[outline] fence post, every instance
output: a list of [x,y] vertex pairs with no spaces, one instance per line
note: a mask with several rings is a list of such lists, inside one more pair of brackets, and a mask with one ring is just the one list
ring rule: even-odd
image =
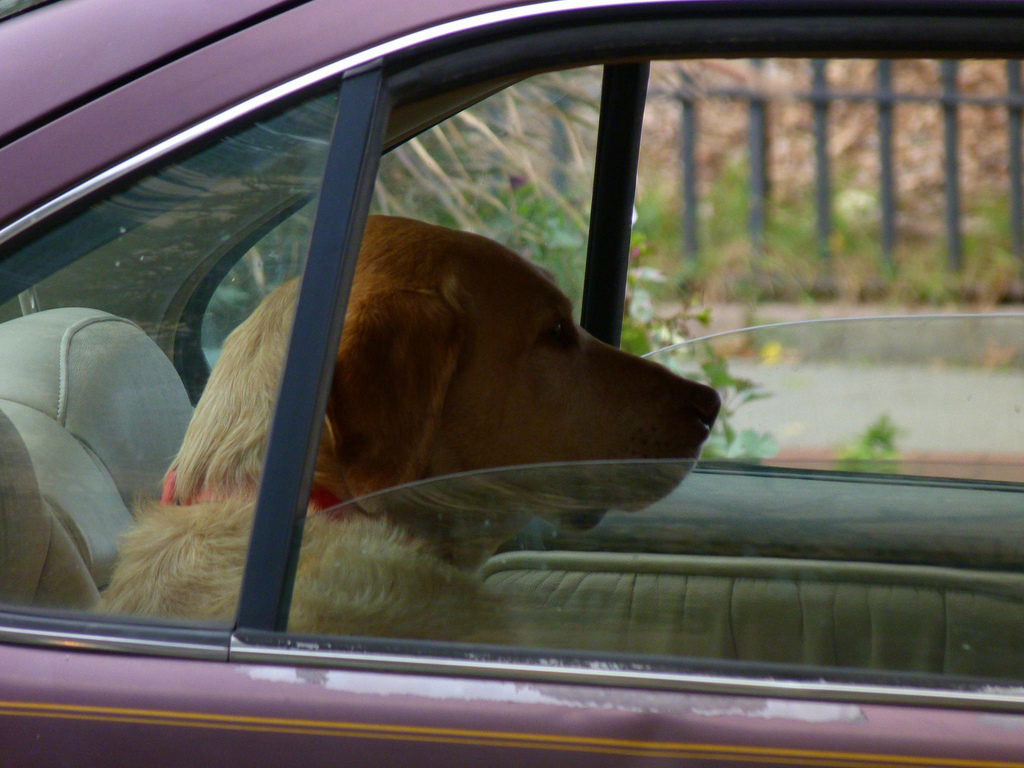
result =
[[1024,110],[1021,99],[1021,62],[1017,60],[1008,60],[1007,65],[1009,165],[1011,221],[1013,252],[1020,259],[1024,259],[1024,183],[1022,183],[1022,153],[1022,117]]
[[941,61],[942,99],[944,128],[946,195],[947,257],[948,268],[952,271],[958,271],[961,266],[962,245],[961,240],[959,189],[957,81],[958,61],[946,59]]
[[893,114],[894,104],[892,86],[892,60],[879,60],[877,66],[877,96],[880,174],[881,246],[884,265],[891,270],[893,265],[893,253],[895,242],[895,225],[896,203],[893,156]]
[[768,196],[766,100],[761,92],[761,75],[763,71],[764,63],[762,59],[752,59],[751,63],[758,75],[754,90],[749,98],[749,134],[748,138],[750,162],[749,222],[752,245],[755,254],[759,255],[763,254],[763,239],[765,224],[766,203]]
[[[570,160],[570,150],[568,133],[563,121],[556,116],[551,116],[551,153],[552,157],[551,180],[552,185],[558,194],[565,195],[568,189],[568,178],[565,170]],[[561,108],[561,105],[555,102],[557,108]]]
[[827,141],[827,119],[829,95],[827,90],[826,73],[826,61],[821,59],[812,59],[813,82],[811,96],[814,118],[813,123],[814,133],[816,177],[817,239],[819,256],[823,261],[829,259],[829,242],[831,230],[831,207],[830,174]]
[[682,87],[678,95],[681,109],[681,125],[682,139],[680,147],[682,171],[683,225],[683,257],[691,261],[696,261],[699,246],[698,229],[697,170],[696,156],[697,128],[697,110],[691,76],[681,68]]

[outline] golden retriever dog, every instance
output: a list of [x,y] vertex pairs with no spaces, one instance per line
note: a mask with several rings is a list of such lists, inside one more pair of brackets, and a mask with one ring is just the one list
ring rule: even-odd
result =
[[[427,497],[389,504],[366,494],[420,479],[490,467],[603,459],[696,458],[720,406],[715,391],[595,340],[573,322],[571,304],[542,270],[487,238],[406,219],[372,216],[367,224],[339,346],[292,597],[289,630],[300,632],[469,640],[509,638],[500,608],[472,571],[528,519],[521,502],[502,511],[492,502],[449,504]],[[137,524],[123,537],[118,564],[100,608],[112,612],[200,619],[232,619],[236,607],[266,443],[298,288],[295,280],[274,291],[228,338],[167,477],[163,503],[139,512]],[[647,503],[661,496],[682,478],[681,470],[650,486]],[[363,497],[345,508],[332,505]],[[588,501],[578,511],[587,520]]]

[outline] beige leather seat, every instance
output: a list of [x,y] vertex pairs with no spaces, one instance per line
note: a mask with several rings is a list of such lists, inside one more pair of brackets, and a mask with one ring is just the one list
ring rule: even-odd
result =
[[[139,327],[129,321],[92,309],[66,308],[41,312],[0,324],[0,415],[5,423],[1,449],[12,463],[0,475],[3,504],[0,509],[0,592],[9,600],[50,604],[87,603],[108,580],[116,554],[118,536],[131,520],[130,510],[139,499],[159,497],[161,478],[180,444],[192,410],[180,379],[167,357]],[[90,577],[92,585],[80,585],[75,556]]]
[[484,582],[521,611],[514,619],[530,643],[539,646],[815,665],[1019,678],[1024,671],[1024,575],[915,565],[683,555],[516,551],[497,555],[482,566]]
[[0,411],[0,601],[20,605],[34,605],[88,608],[98,599],[97,588],[77,549],[62,526],[56,522],[40,495],[29,456],[21,437],[8,418]]

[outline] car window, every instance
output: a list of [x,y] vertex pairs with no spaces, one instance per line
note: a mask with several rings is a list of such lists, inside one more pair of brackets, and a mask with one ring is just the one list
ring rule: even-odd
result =
[[[319,192],[336,105],[336,93],[315,94],[203,140],[176,157],[97,194],[86,206],[43,223],[32,237],[0,263],[0,442],[4,449],[0,536],[0,598],[9,604],[94,609],[112,577],[121,537],[148,514],[189,517],[189,505],[207,502],[218,473],[208,465],[171,468],[224,337],[278,284],[301,273],[311,229],[310,207]],[[271,368],[279,367],[284,341],[260,350]],[[291,314],[287,309],[274,318],[284,335]],[[260,466],[254,466],[247,484],[258,484]],[[220,476],[221,488],[239,475]],[[178,618],[196,620],[210,617],[192,613]]]
[[[634,237],[640,242],[623,336],[625,346],[671,363],[676,354],[656,350],[710,335],[709,342],[684,345],[693,375],[708,377],[723,394],[724,407],[703,456],[850,471],[888,469],[960,477],[1018,480],[1020,353],[1019,344],[1020,218],[1014,200],[1022,179],[1012,159],[1015,62],[992,61],[759,59],[664,62],[653,66],[641,153]],[[1001,318],[933,317],[998,313]]]
[[[11,281],[0,306],[0,317],[7,319],[31,311],[78,305],[93,306],[136,321],[170,355],[192,354],[182,334],[197,336],[204,316],[230,302],[230,280],[215,301],[211,299],[228,270],[244,259],[265,284],[297,273],[294,254],[309,239],[309,203],[315,197],[322,174],[335,96],[325,96],[222,139],[206,151],[199,151],[93,206],[26,245],[13,257],[40,274],[29,286]],[[258,302],[258,280],[244,290]],[[216,347],[223,339],[210,333],[206,345]]]
[[256,242],[235,262],[214,289],[201,318],[200,336],[203,353],[210,368],[216,362],[227,335],[253,312],[262,300],[284,283],[301,274],[312,229],[315,201],[302,204]]
[[[726,401],[703,457],[852,470],[911,465],[921,472],[1013,480],[1016,465],[1021,351],[1014,305],[998,305],[1014,296],[1013,234],[992,208],[1013,180],[998,149],[976,136],[1004,130],[990,106],[1003,88],[1004,62],[965,62],[958,70],[970,157],[957,182],[986,199],[974,219],[963,215],[962,269],[950,269],[949,232],[943,217],[941,94],[952,86],[942,76],[950,63],[784,60],[657,62],[652,69],[641,148],[622,346],[719,388]],[[513,86],[403,145],[384,158],[375,193],[375,210],[480,232],[521,252],[550,271],[577,307],[582,293],[583,255],[596,135],[599,71],[593,68],[539,76]],[[882,151],[864,137],[881,128],[879,107],[868,100],[889,89],[905,98],[886,136],[892,145],[888,162],[908,158],[888,182],[881,177]],[[815,122],[820,109],[809,96],[813,85],[830,98],[824,126]],[[935,223],[885,233],[901,215]],[[976,169],[1001,164],[1005,170],[997,181]],[[829,231],[821,241],[819,206],[826,204]],[[1003,319],[967,318],[997,307]],[[829,154],[824,165],[814,159],[818,143]],[[921,167],[925,145],[937,162]]]
[[[460,376],[488,343],[487,405],[501,414],[475,439],[466,420],[450,453],[447,434],[422,448],[417,427],[403,432],[404,445],[445,452],[445,466],[468,470],[343,500],[324,494],[324,511],[306,521],[289,619],[291,632],[497,643],[522,647],[1018,679],[1022,614],[1017,538],[1024,477],[1020,475],[1024,316],[1014,308],[954,299],[971,293],[969,271],[951,278],[935,303],[907,287],[925,271],[947,271],[945,229],[899,229],[903,243],[882,244],[877,178],[853,174],[874,145],[856,143],[877,114],[859,109],[878,63],[789,61],[659,63],[652,67],[633,225],[622,347],[718,391],[723,404],[699,460],[550,462],[551,434],[530,424],[537,412],[554,432],[572,431],[598,453],[603,437],[659,411],[651,389],[637,372],[630,406],[588,410],[604,434],[563,426],[596,380],[580,374],[573,395],[559,398],[554,374],[531,391],[521,412],[506,393],[527,365],[523,341],[501,321],[487,327],[491,340],[463,327],[429,326],[431,339],[472,339],[472,352],[455,357]],[[578,308],[596,131],[597,72],[582,70],[540,76],[507,89],[437,126],[383,158],[374,197],[375,210],[481,233],[542,266]],[[829,231],[816,240],[814,107],[808,91],[824,70],[837,94],[833,111]],[[898,86],[942,89],[939,64],[909,61],[896,69]],[[475,318],[506,310],[493,288],[458,295]],[[752,134],[771,98],[772,128],[764,137],[761,177],[751,169]],[[962,254],[966,265],[984,263],[994,242],[978,236]],[[435,407],[473,406],[457,383]],[[497,447],[525,433],[531,447],[500,455]],[[929,130],[902,116],[900,124],[922,144]],[[914,199],[902,204],[918,213],[941,210],[941,189],[931,209]],[[433,342],[402,340],[389,349],[424,349]],[[752,183],[766,194],[752,222]],[[506,276],[509,294],[528,295],[528,288]],[[340,524],[353,535],[332,539],[325,532]],[[985,290],[1005,290],[997,271]],[[420,249],[417,264],[430,263],[429,249]],[[915,191],[936,186],[914,177]]]

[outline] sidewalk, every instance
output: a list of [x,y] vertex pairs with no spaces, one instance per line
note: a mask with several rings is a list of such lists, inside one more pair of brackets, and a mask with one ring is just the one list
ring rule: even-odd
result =
[[[740,405],[733,420],[735,427],[773,435],[791,467],[798,457],[816,463],[833,461],[838,451],[856,441],[874,423],[885,416],[897,427],[895,446],[902,459],[933,463],[935,474],[1024,481],[1024,306],[995,310],[1000,319],[952,318],[946,313],[877,306],[828,304],[811,306],[767,305],[758,308],[757,322],[790,322],[810,317],[825,318],[910,315],[918,320],[813,323],[719,339],[719,353],[726,355],[731,375],[754,381],[769,397]],[[743,326],[750,318],[748,309],[728,305],[713,308],[711,332]],[[921,315],[942,314],[942,320],[930,321]],[[765,354],[769,344],[774,344],[773,354]]]
[[980,454],[1024,453],[1024,371],[983,371],[975,369],[932,369],[915,365],[857,366],[806,364],[763,365],[739,362],[729,364],[732,374],[753,380],[771,396],[741,405],[735,420],[739,427],[771,432],[793,447],[824,447],[853,440],[885,413],[900,428],[896,443],[904,450],[919,452],[954,450]]

